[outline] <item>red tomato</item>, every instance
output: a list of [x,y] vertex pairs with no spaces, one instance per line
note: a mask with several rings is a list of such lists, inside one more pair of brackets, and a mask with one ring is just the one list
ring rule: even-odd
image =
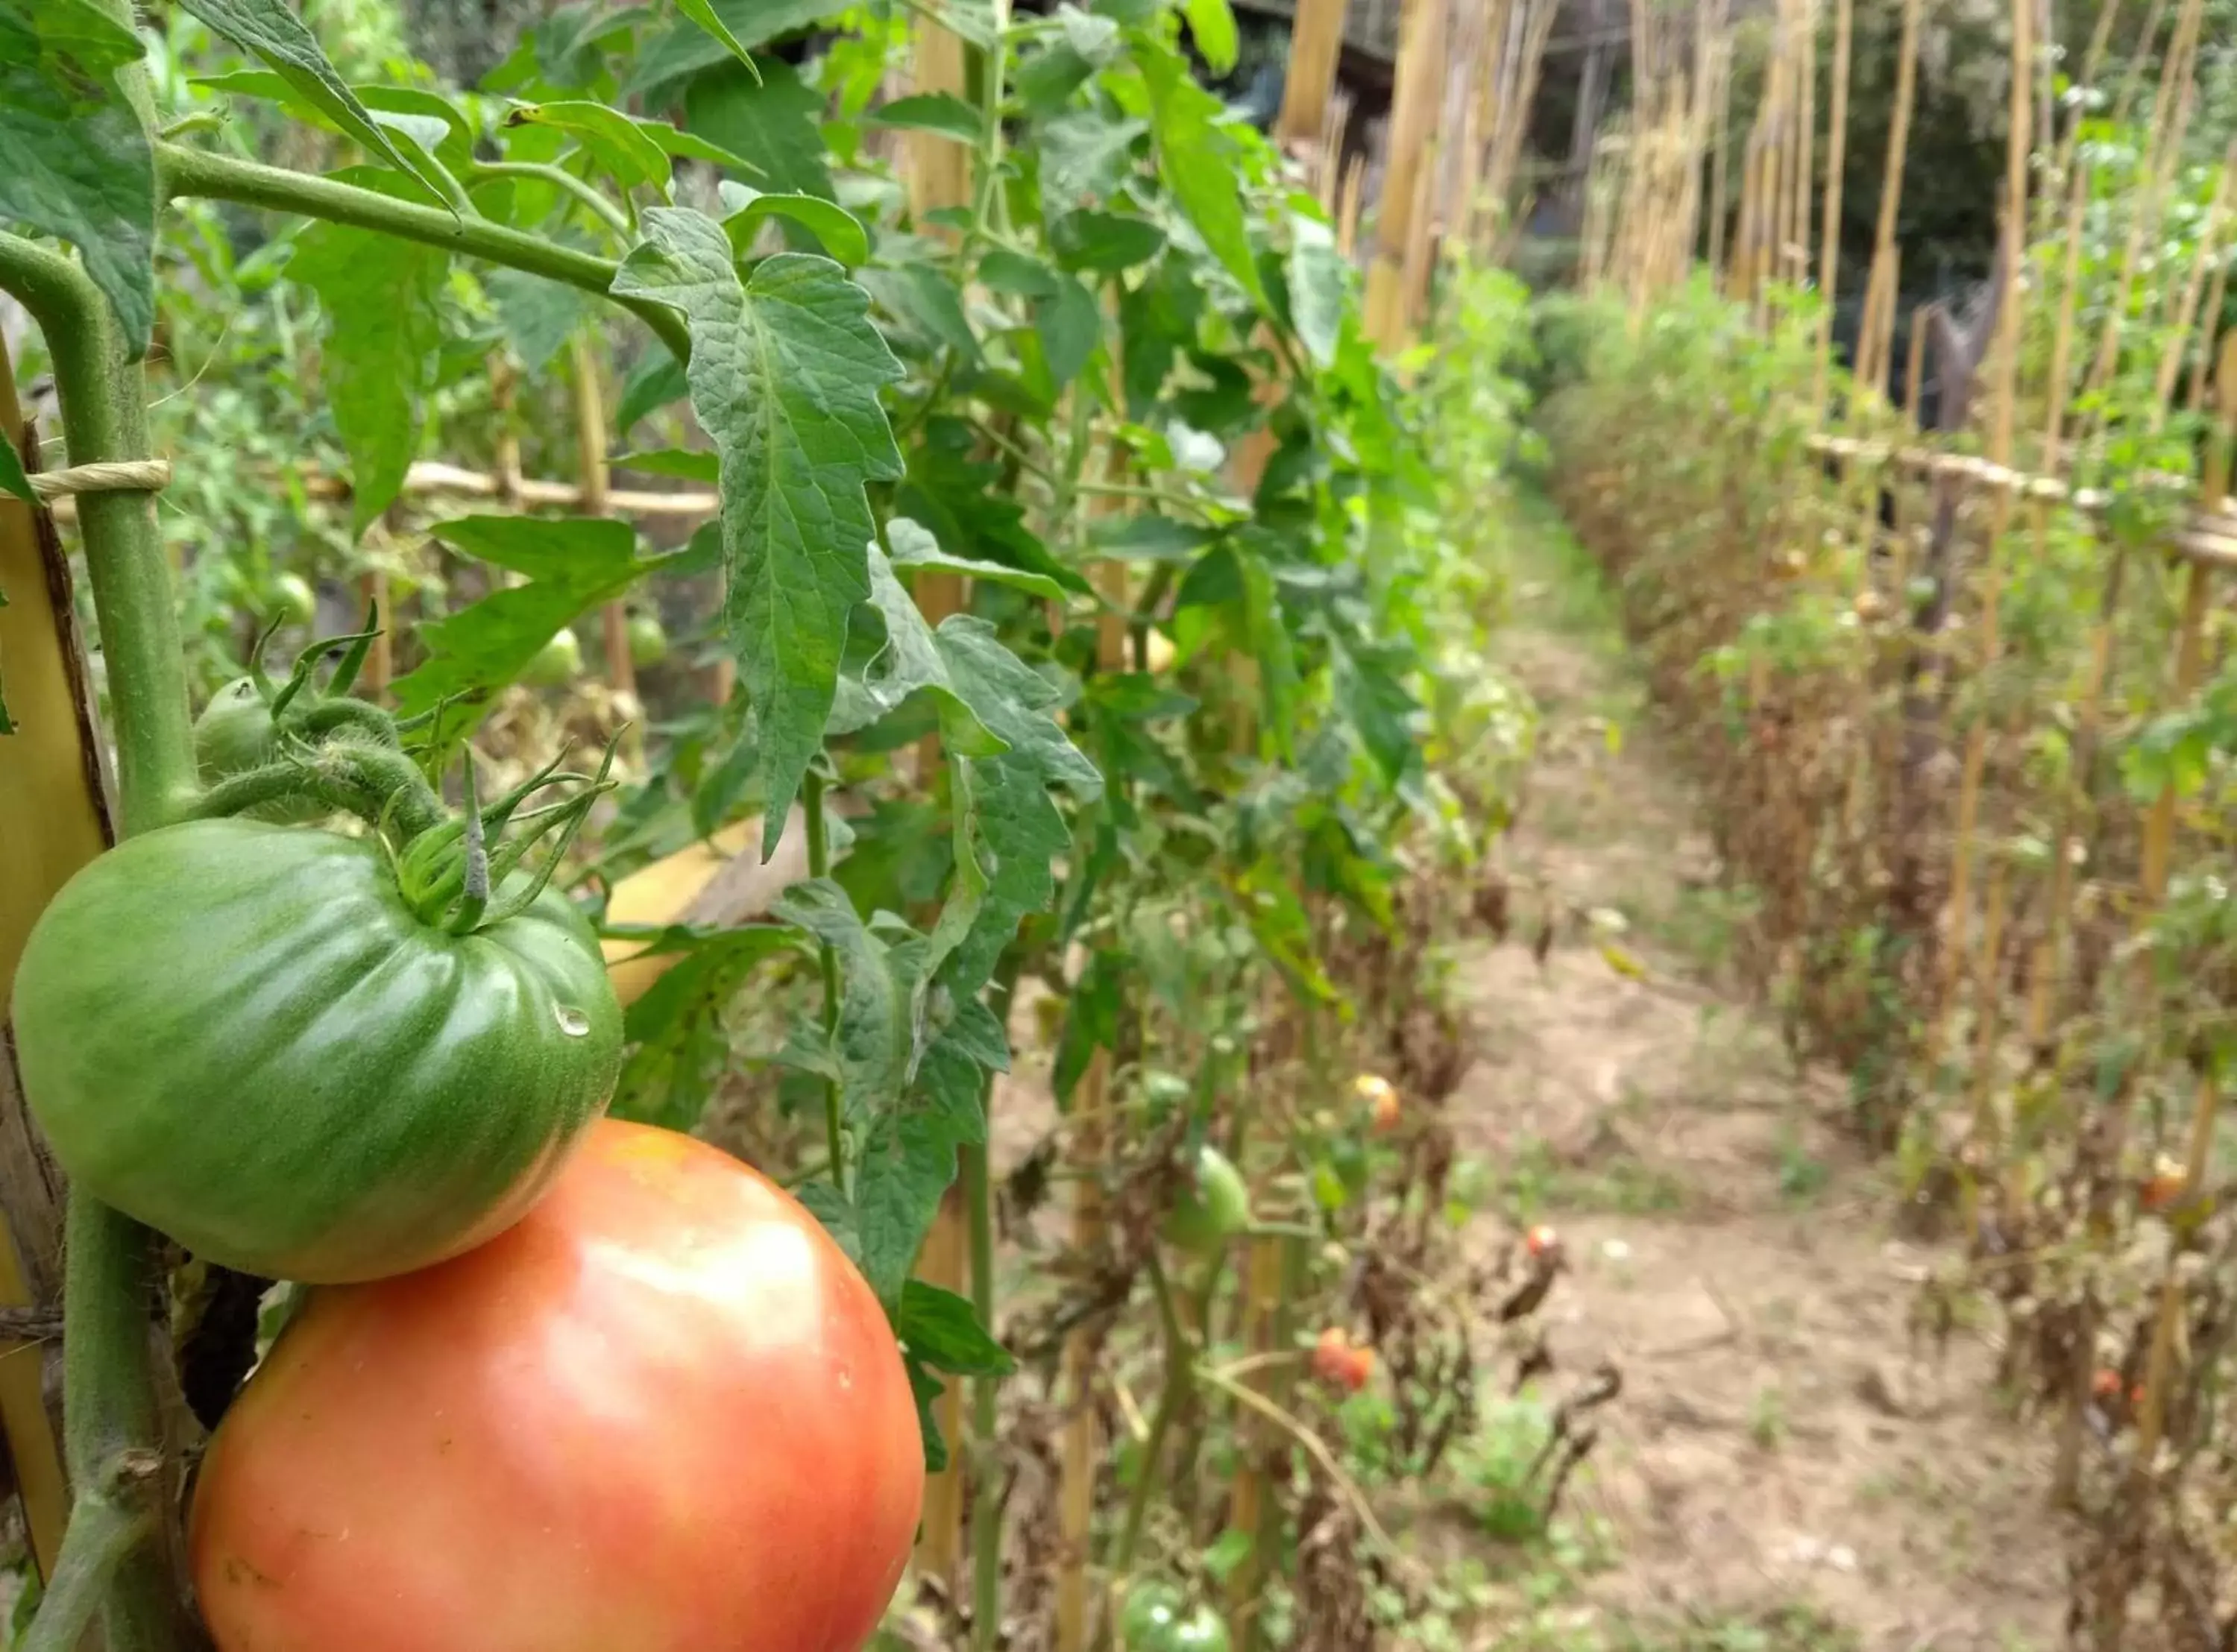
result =
[[1325,1382],[1355,1393],[1363,1389],[1371,1379],[1375,1361],[1372,1349],[1363,1345],[1354,1346],[1343,1328],[1331,1326],[1323,1331],[1316,1345],[1311,1361],[1315,1374]]
[[673,1133],[609,1120],[597,1125],[546,1196],[521,1222],[484,1247],[426,1271],[316,1293],[232,1408],[202,1464],[191,1526],[192,1563],[202,1608],[220,1652],[852,1652],[869,1639],[902,1573],[920,1515],[924,1480],[916,1409],[895,1340],[874,1293],[813,1217],[785,1192],[719,1150]]

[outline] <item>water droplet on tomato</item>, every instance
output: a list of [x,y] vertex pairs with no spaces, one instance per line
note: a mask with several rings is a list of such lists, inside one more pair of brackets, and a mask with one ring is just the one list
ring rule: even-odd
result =
[[569,1005],[559,1005],[556,1011],[556,1021],[562,1032],[571,1037],[580,1037],[587,1035],[591,1029],[591,1018],[579,1010]]

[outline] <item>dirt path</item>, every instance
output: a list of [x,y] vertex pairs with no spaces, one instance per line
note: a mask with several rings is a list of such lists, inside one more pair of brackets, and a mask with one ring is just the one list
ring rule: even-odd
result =
[[1646,966],[1644,979],[1627,978],[1582,935],[1555,949],[1541,971],[1521,946],[1488,951],[1468,966],[1483,1054],[1453,1105],[1464,1147],[1496,1168],[1511,1216],[1556,1224],[1575,1266],[1552,1307],[1551,1343],[1562,1370],[1576,1374],[1612,1356],[1626,1379],[1572,1522],[1596,1533],[1603,1564],[1583,1568],[1519,1647],[1701,1649],[1703,1652],[1963,1652],[2049,1648],[2059,1642],[2064,1595],[2061,1533],[2043,1506],[2041,1435],[2005,1420],[1986,1390],[1991,1356],[1980,1331],[1960,1328],[1943,1364],[1910,1359],[1908,1321],[1920,1278],[1939,1259],[1891,1237],[1885,1175],[1838,1134],[1844,1090],[1838,1076],[1795,1074],[1768,1025],[1715,983],[1731,911],[1681,778],[1656,759],[1657,735],[1598,586],[1566,537],[1548,525],[1528,555],[1501,654],[1544,708],[1544,748],[1513,852],[1517,872],[1540,875],[1574,907],[1621,915],[1621,946]]

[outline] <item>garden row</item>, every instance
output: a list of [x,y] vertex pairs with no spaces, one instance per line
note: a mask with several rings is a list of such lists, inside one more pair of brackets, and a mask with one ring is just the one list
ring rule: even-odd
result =
[[[1922,1322],[1945,1337],[1971,1292],[2001,1304],[2003,1384],[2056,1432],[2052,1496],[2082,1516],[2073,1610],[2085,1644],[2117,1646],[2133,1620],[2167,1627],[2172,1645],[2226,1645],[2232,1624],[2223,1517],[2233,1483],[2226,1377],[2233,1226],[2218,1197],[2230,1160],[2232,759],[2228,487],[2237,366],[2222,320],[2232,178],[2216,135],[2190,131],[2203,8],[2187,3],[2124,60],[2102,23],[2056,126],[2040,128],[2032,7],[2013,10],[2003,248],[1975,301],[1913,319],[1905,409],[1883,395],[1896,339],[1893,224],[1905,161],[1898,104],[1854,374],[1829,361],[1840,189],[1815,190],[1805,130],[1818,63],[1808,28],[1789,36],[1745,144],[1729,255],[1720,267],[1689,268],[1699,221],[1670,211],[1656,181],[1701,176],[1707,123],[1674,82],[1656,132],[1602,173],[1593,295],[1561,326],[1594,331],[1596,346],[1543,413],[1565,509],[1617,582],[1646,666],[1703,783],[1719,853],[1751,901],[1739,967],[1780,1007],[1794,1051],[1851,1071],[1858,1129],[1897,1153],[1907,1221],[1961,1238],[1970,1266],[1930,1286]],[[1838,179],[1851,10],[1835,12],[1829,176]],[[1922,8],[1907,6],[1902,87],[1910,84]],[[1917,388],[1930,372],[1941,405],[1923,431]],[[1803,253],[1823,206],[1823,253]]]

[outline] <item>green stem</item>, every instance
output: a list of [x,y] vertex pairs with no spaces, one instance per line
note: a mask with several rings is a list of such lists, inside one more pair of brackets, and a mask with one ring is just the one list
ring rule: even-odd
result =
[[[1161,1322],[1165,1375],[1110,1568],[1113,1598],[1131,1571],[1149,1507],[1164,1478],[1161,1471],[1166,1440],[1193,1387],[1193,1349],[1175,1304],[1171,1286],[1154,1250],[1146,1264]],[[1113,1614],[1107,1602],[1092,1643],[1099,1651],[1112,1642]]]
[[[809,873],[814,879],[828,877],[830,857],[825,808],[826,780],[813,767],[804,777],[802,790]],[[835,1080],[824,1080],[825,1116],[830,1178],[834,1185],[844,1191],[846,1162],[841,1094]],[[840,989],[836,951],[828,942],[819,942],[819,959],[823,996],[822,1024],[827,1041],[835,1037],[839,1022]]]
[[153,1532],[154,1515],[148,1498],[94,1495],[81,1497],[76,1504],[54,1574],[45,1588],[35,1621],[19,1644],[19,1652],[75,1652],[102,1606],[103,1597],[126,1560]]
[[[170,194],[221,199],[354,226],[483,259],[608,297],[617,267],[616,263],[484,219],[456,217],[447,210],[403,201],[335,181],[170,144],[156,146],[162,188]],[[647,299],[616,299],[617,304],[640,317],[681,361],[690,354],[688,331],[679,312]]]
[[[998,1416],[998,1378],[980,1377],[973,1384],[973,1436],[974,1471],[971,1494],[970,1534],[973,1557],[973,1602],[972,1642],[973,1652],[993,1652],[1000,1642],[1001,1502],[993,1484]],[[993,1201],[987,1145],[984,1138],[960,1149],[960,1169],[968,1222],[973,1300],[980,1323],[992,1331],[996,1310]],[[992,1076],[987,1076],[985,1090],[991,1093]]]
[[627,215],[588,182],[555,165],[516,161],[475,162],[472,174],[476,179],[518,178],[546,183],[568,194],[591,210],[606,227],[625,240],[633,234]]
[[[115,723],[123,832],[135,834],[174,819],[189,805],[196,786],[191,727],[174,589],[151,494],[142,491],[102,491],[80,495],[77,503]],[[140,374],[127,359],[112,311],[79,266],[62,253],[0,232],[0,286],[23,302],[39,325],[52,358],[69,464],[143,460],[150,455]]]

